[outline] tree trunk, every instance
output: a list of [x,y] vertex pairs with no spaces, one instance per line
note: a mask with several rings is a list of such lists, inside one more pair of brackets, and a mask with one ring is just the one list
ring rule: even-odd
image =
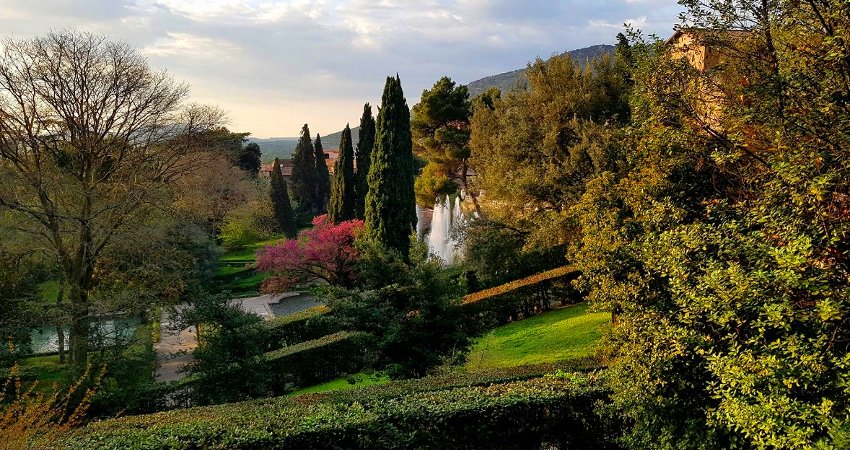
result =
[[65,287],[64,283],[60,281],[60,284],[56,299],[57,309],[59,312],[59,317],[57,317],[57,322],[56,326],[57,334],[57,340],[59,356],[59,363],[65,363],[65,341],[64,326],[61,314],[61,305],[64,297]]
[[72,314],[70,327],[69,346],[68,354],[72,372],[74,376],[78,376],[84,372],[88,363],[88,347],[89,327],[88,306],[86,301],[73,301]]
[[465,159],[462,163],[461,172],[461,180],[462,188],[466,194],[470,197],[474,206],[475,210],[479,217],[483,217],[481,211],[477,198],[469,189],[467,177],[468,171],[468,165]]

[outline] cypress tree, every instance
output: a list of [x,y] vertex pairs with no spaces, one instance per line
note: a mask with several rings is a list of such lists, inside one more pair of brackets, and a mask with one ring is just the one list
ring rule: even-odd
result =
[[350,126],[347,124],[341,135],[340,144],[340,155],[334,166],[334,174],[331,195],[328,208],[328,215],[335,224],[355,218],[355,196],[354,152],[352,143]]
[[415,165],[412,149],[412,140],[410,128],[410,112],[401,86],[400,78],[387,77],[377,121],[375,145],[371,155],[371,160],[368,176],[368,190],[365,203],[365,231],[367,238],[379,242],[388,248],[398,250],[406,257],[409,252],[410,236],[416,223],[414,185]]
[[292,182],[294,194],[298,202],[301,211],[311,211],[314,205],[313,201],[315,197],[315,156],[309,128],[306,123],[302,128],[301,136],[293,155]]
[[287,238],[294,238],[297,233],[297,228],[294,214],[290,202],[287,185],[282,174],[278,158],[275,158],[273,168],[270,177],[271,192],[270,192],[274,215],[280,230],[284,233]]
[[330,194],[330,177],[320,136],[317,134],[314,146],[314,152],[315,156],[314,161],[315,166],[314,173],[314,178],[315,182],[314,189],[314,212],[319,213],[324,212],[326,209],[328,198]]
[[357,173],[356,176],[355,199],[355,216],[360,219],[365,219],[365,199],[368,189],[368,181],[367,179],[370,165],[371,153],[374,145],[376,124],[372,114],[372,109],[370,104],[366,102],[360,121],[359,141],[357,145],[356,160]]

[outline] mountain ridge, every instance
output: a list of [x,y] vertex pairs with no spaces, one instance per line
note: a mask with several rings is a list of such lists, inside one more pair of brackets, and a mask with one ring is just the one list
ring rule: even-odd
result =
[[[525,77],[524,77],[527,67],[485,77],[471,82],[467,85],[471,99],[492,87],[497,87],[503,92],[512,90],[525,88]],[[570,55],[573,60],[583,67],[588,64],[591,60],[607,54],[613,54],[615,46],[606,44],[599,44],[587,47],[564,52],[554,56]]]

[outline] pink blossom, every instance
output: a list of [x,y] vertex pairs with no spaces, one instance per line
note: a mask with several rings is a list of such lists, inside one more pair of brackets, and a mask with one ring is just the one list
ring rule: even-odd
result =
[[353,284],[355,264],[358,256],[353,240],[363,227],[363,221],[354,219],[335,225],[325,215],[313,218],[313,228],[301,231],[296,238],[263,248],[257,253],[258,269],[270,273],[270,278],[263,284],[263,292],[283,292],[298,284],[321,280],[333,285],[349,287]]

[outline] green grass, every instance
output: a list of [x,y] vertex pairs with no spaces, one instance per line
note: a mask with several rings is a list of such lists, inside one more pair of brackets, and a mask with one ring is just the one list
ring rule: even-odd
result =
[[[42,305],[54,305],[59,291],[59,280],[49,280],[41,283],[37,286],[39,293],[39,298]],[[65,295],[67,299],[67,291]]]
[[34,372],[39,383],[36,390],[43,393],[52,391],[52,387],[54,383],[63,386],[67,383],[65,365],[59,362],[59,355],[50,355],[46,356],[40,356],[28,357],[18,362],[22,370],[30,370]]
[[256,252],[263,247],[280,242],[283,236],[250,244],[244,248],[225,252],[218,260],[222,263],[234,265],[221,265],[216,269],[215,276],[219,289],[223,291],[229,291],[236,297],[247,297],[259,295],[259,289],[263,281],[267,278],[267,274],[258,272],[252,267],[256,261]]
[[497,328],[475,341],[467,358],[466,369],[473,371],[513,367],[534,364],[554,363],[579,358],[593,356],[595,349],[595,345],[603,330],[610,322],[610,313],[589,313],[587,304],[580,304],[541,314]]
[[275,238],[250,244],[241,249],[231,250],[226,252],[220,257],[220,261],[227,262],[239,261],[254,262],[256,259],[256,251],[268,245],[271,245],[281,241],[285,237],[281,236]]
[[361,372],[356,374],[336,379],[312,386],[306,387],[295,391],[289,394],[290,396],[323,392],[344,390],[372,385],[383,384],[391,381],[387,376],[381,373],[373,373],[369,374]]

